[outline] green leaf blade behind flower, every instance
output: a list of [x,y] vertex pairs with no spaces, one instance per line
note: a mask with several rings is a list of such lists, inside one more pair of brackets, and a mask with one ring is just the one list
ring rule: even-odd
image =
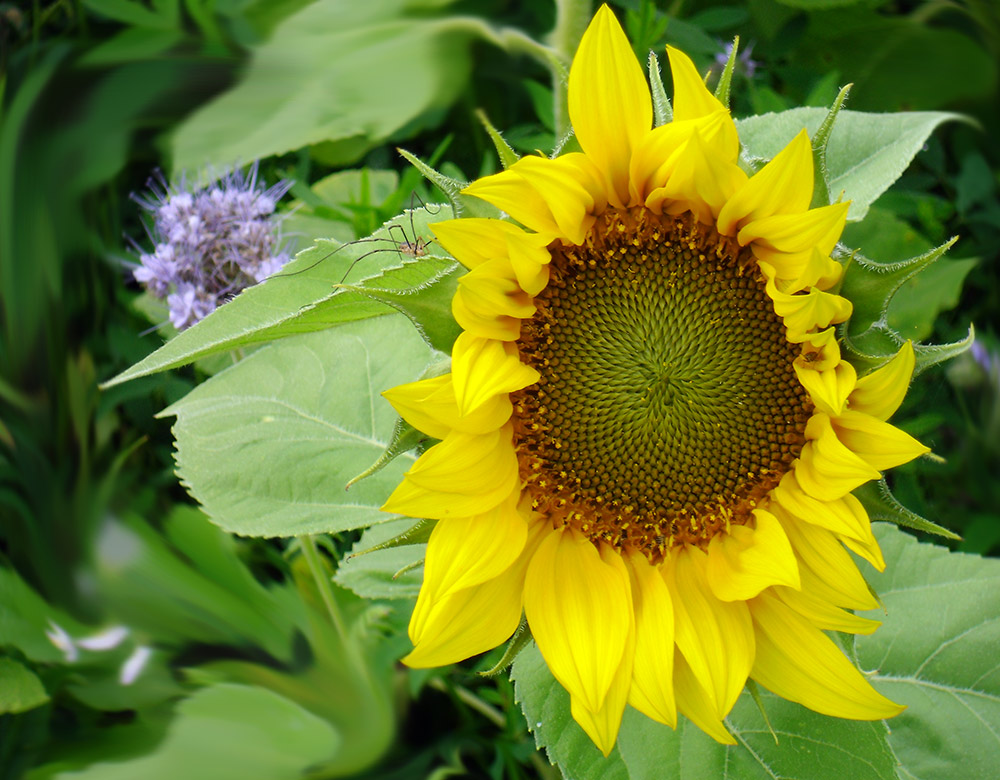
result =
[[570,716],[568,695],[552,677],[535,645],[520,653],[513,668],[517,695],[537,742],[574,780],[705,780],[774,780],[775,776],[808,780],[895,780],[895,761],[886,742],[887,730],[884,724],[843,720],[820,715],[761,690],[762,698],[780,743],[776,743],[751,695],[744,691],[725,724],[739,743],[733,747],[717,743],[681,715],[675,731],[627,707],[617,746],[606,760]]
[[436,18],[412,15],[423,10],[401,0],[319,0],[280,22],[266,42],[257,47],[243,81],[193,114],[177,131],[173,140],[173,171],[198,170],[207,165],[220,169],[322,143],[327,162],[343,164],[359,158],[367,150],[431,111],[449,106],[467,79],[471,43],[490,31],[461,17]]
[[161,414],[178,416],[174,429],[178,475],[215,524],[235,534],[266,537],[338,532],[388,521],[394,517],[378,510],[415,458],[407,453],[347,491],[345,485],[361,468],[377,459],[391,439],[396,414],[378,393],[419,376],[430,358],[430,349],[409,322],[401,316],[384,316],[348,324],[329,332],[308,334],[265,347],[202,385]]
[[[448,331],[449,325],[441,312],[449,311],[458,265],[438,248],[427,225],[452,217],[448,206],[434,205],[405,213],[391,220],[369,238],[350,243],[321,242],[302,252],[280,272],[263,283],[247,289],[194,326],[182,332],[134,366],[105,383],[106,387],[164,370],[176,368],[208,356],[293,335],[320,330],[393,311],[393,307],[372,298],[360,291],[343,288],[344,283],[363,288],[402,290],[419,287],[419,303],[433,308],[436,322]],[[409,256],[415,246],[420,248],[420,257]]]
[[[912,112],[893,114],[879,114],[840,110],[832,129],[826,151],[826,159],[829,179],[827,184],[831,200],[836,202],[843,192],[843,199],[852,201],[847,219],[854,221],[863,219],[870,205],[897,180],[923,146],[926,140],[939,125],[947,121],[962,119],[958,114],[942,112]],[[828,109],[804,107],[781,112],[749,117],[736,122],[745,153],[753,158],[771,159],[804,127],[814,136],[828,113]]]
[[873,681],[880,691],[909,708],[891,720],[890,744],[901,764],[900,776],[932,780],[993,780],[1000,762],[1000,739],[996,726],[1000,721],[1000,670],[996,648],[1000,647],[1000,561],[952,551],[922,542],[887,525],[874,525],[888,567],[881,574],[866,566],[865,576],[882,599],[885,608],[866,615],[884,622],[871,636],[856,638],[857,659],[863,669],[875,670]]

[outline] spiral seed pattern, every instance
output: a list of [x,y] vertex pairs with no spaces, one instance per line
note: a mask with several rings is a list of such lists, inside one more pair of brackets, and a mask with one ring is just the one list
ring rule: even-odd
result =
[[685,542],[703,545],[726,524],[747,522],[754,507],[777,483],[800,452],[811,405],[792,368],[798,345],[789,343],[750,253],[689,217],[662,217],[641,210],[605,212],[582,247],[552,246],[552,274],[548,287],[535,299],[537,314],[523,324],[519,345],[523,361],[540,371],[541,381],[515,395],[515,441],[522,474],[537,510],[557,521],[574,524],[595,541],[638,547],[655,563],[672,544]]

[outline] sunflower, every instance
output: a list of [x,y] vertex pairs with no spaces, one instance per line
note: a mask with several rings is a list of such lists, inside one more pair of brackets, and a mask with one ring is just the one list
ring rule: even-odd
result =
[[847,202],[810,209],[814,179],[811,145],[805,130],[751,177],[738,165],[739,139],[729,112],[707,89],[688,56],[668,48],[674,86],[673,121],[653,129],[650,88],[612,11],[603,5],[583,36],[569,76],[569,111],[582,153],[528,157],[464,190],[498,207],[509,219],[464,218],[433,225],[434,236],[470,271],[460,280],[452,311],[463,331],[454,346],[450,373],[394,388],[384,394],[404,419],[439,442],[421,455],[383,507],[388,512],[438,520],[428,544],[423,585],[408,628],[415,649],[403,660],[413,668],[450,664],[494,647],[511,637],[523,615],[551,672],[570,695],[572,716],[606,755],[613,748],[626,704],[672,727],[679,711],[721,743],[734,743],[723,723],[749,677],[778,695],[824,714],[853,719],[886,719],[903,709],[878,693],[825,632],[870,633],[879,623],[852,614],[878,605],[847,550],[883,569],[885,565],[863,507],[850,491],[928,450],[886,421],[905,396],[915,359],[908,343],[885,365],[861,378],[841,354],[833,326],[850,318],[852,303],[835,293],[843,267],[830,256],[846,221]]

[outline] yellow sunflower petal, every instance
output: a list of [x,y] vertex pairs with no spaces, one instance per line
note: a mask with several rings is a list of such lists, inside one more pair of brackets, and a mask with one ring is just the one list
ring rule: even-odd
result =
[[760,262],[760,267],[766,278],[766,292],[774,304],[775,313],[782,318],[787,329],[794,335],[804,335],[817,329],[825,329],[831,325],[846,321],[853,311],[853,305],[848,299],[814,288],[802,294],[790,294],[780,291],[777,282],[777,270],[768,263]]
[[915,367],[915,355],[911,341],[907,341],[890,361],[876,370],[858,380],[856,387],[850,398],[850,409],[861,412],[883,421],[888,420],[899,407],[903,400]]
[[809,523],[797,520],[782,511],[780,507],[774,507],[774,513],[781,523],[797,556],[803,592],[807,592],[838,606],[854,609],[868,610],[876,608],[878,604],[853,560],[833,534]]
[[591,542],[576,530],[564,528],[551,533],[540,545],[528,569],[524,593],[524,609],[535,640],[553,675],[579,704],[592,713],[599,713],[619,670],[633,627],[633,609],[628,577],[623,565],[619,567],[605,561]]
[[759,263],[769,265],[774,268],[778,288],[782,293],[791,294],[812,288],[827,290],[834,286],[842,278],[844,266],[815,247],[796,253],[789,253],[773,250],[759,244],[753,244],[752,250]]
[[579,173],[577,169],[546,158],[532,156],[522,158],[507,171],[515,172],[531,185],[547,204],[561,234],[574,244],[582,244],[593,223],[594,198],[579,181]]
[[628,566],[635,613],[635,654],[632,685],[628,700],[631,705],[651,718],[672,727],[676,726],[676,710],[673,681],[674,613],[672,599],[665,583],[656,566],[649,563],[643,555],[632,550],[625,559]]
[[[666,183],[680,160],[684,148],[696,130],[708,148],[712,159],[719,163],[735,163],[738,153],[739,140],[732,120],[727,111],[718,111],[700,119],[686,122],[672,122],[656,128],[644,136],[633,153],[630,169],[630,183],[633,200],[638,203],[644,202],[648,194]],[[738,183],[741,187],[748,178],[743,174]]]
[[820,629],[867,635],[872,633],[881,625],[880,621],[864,618],[847,611],[808,592],[791,589],[783,586],[779,586],[770,591],[786,605],[805,618],[814,626]]
[[707,580],[707,554],[695,547],[686,547],[675,552],[662,570],[669,589],[674,596],[676,644],[683,654],[697,679],[709,694],[716,717],[724,718],[731,709],[744,685],[753,661],[754,649],[753,632],[745,602],[724,602],[715,597]]
[[748,223],[777,214],[797,214],[807,210],[812,197],[814,181],[812,151],[807,132],[803,129],[779,154],[752,177],[745,186],[724,207],[717,221],[717,228],[722,235],[734,236]]
[[498,314],[490,309],[486,301],[497,291],[488,288],[500,285],[492,280],[487,280],[485,291],[472,284],[461,286],[461,280],[452,302],[452,313],[456,321],[464,331],[478,337],[508,342],[516,341],[521,335],[522,319],[513,315]]
[[459,409],[463,414],[467,414],[497,395],[505,395],[524,388],[538,381],[539,375],[537,371],[521,362],[516,346],[508,343],[479,337],[466,332],[460,334],[453,347],[452,360],[452,374],[455,394]]
[[468,268],[472,269],[488,260],[505,257],[506,239],[512,233],[524,234],[523,230],[512,223],[494,219],[476,218],[462,218],[434,223],[429,226],[439,244],[457,260]]
[[510,425],[486,435],[473,435],[455,431],[425,452],[411,468],[383,506],[383,511],[421,518],[441,519],[470,516],[485,513],[499,505],[511,492],[518,483],[518,465],[512,442]]
[[806,493],[819,500],[832,501],[840,498],[864,483],[881,477],[880,472],[841,441],[834,430],[829,415],[817,413],[810,418],[805,431],[807,441],[794,465],[794,473],[799,484]]
[[582,149],[604,174],[609,202],[617,208],[629,204],[629,165],[632,151],[652,126],[652,107],[650,93],[642,70],[625,35],[611,10],[605,5],[601,5],[583,36],[570,70],[568,86],[568,104],[571,121]]
[[502,573],[518,558],[524,547],[527,537],[527,523],[517,510],[518,491],[514,491],[509,498],[487,513],[467,518],[456,518],[438,521],[429,539],[424,567],[424,578],[422,590],[427,590],[433,599],[440,599],[459,590],[477,585]]
[[849,203],[843,202],[810,210],[804,213],[780,214],[760,218],[750,222],[738,232],[738,241],[743,246],[756,242],[772,250],[789,253],[803,252],[814,248],[826,255],[830,254],[841,234],[845,224]]
[[541,292],[547,284],[549,279],[551,255],[547,248],[548,241],[539,234],[521,233],[507,237],[507,251],[516,280],[521,289],[529,295],[534,296]]
[[[633,677],[633,663],[636,642],[635,631],[630,629],[622,657],[600,710],[592,711],[586,708],[583,698],[571,695],[571,713],[574,718],[604,755],[608,756],[615,745],[625,707],[628,700]],[[601,558],[607,563],[625,574],[625,568],[622,557],[610,547],[602,547]]]
[[873,720],[892,717],[905,709],[876,692],[865,679],[828,637],[779,600],[765,593],[752,602],[750,608],[757,631],[757,652],[752,673],[754,679],[773,692],[823,714],[850,719]]
[[718,533],[709,543],[706,575],[713,594],[722,601],[746,601],[772,585],[786,585],[797,589],[800,585],[797,563],[789,541],[777,519],[769,512],[758,508],[754,512],[756,527],[733,525],[727,533]]
[[712,699],[699,682],[682,654],[678,648],[674,657],[674,676],[677,707],[681,713],[712,738],[721,744],[736,745],[736,740],[729,733],[716,713],[716,709]]
[[837,535],[841,542],[853,552],[870,563],[877,571],[883,571],[886,567],[886,563],[879,545],[873,534],[863,540],[858,540],[848,536],[842,535]]
[[442,439],[453,430],[459,430],[466,433],[483,434],[499,429],[509,420],[512,407],[508,396],[496,396],[467,415],[460,415],[450,373],[440,376],[394,387],[382,393],[402,418],[419,430],[435,438]]
[[863,413],[855,411],[848,411],[833,418],[833,427],[839,440],[848,448],[876,469],[881,471],[906,463],[931,450],[908,434],[890,424]]
[[402,661],[413,668],[426,668],[454,663],[493,648],[507,639],[517,627],[522,613],[522,595],[526,569],[543,535],[543,525],[536,523],[531,527],[523,549],[517,559],[497,576],[477,585],[457,591],[441,598],[433,598],[433,594],[422,589],[408,631],[416,648]]
[[720,110],[728,114],[726,107],[708,90],[702,77],[691,60],[685,53],[674,47],[668,45],[667,50],[673,82],[673,122],[681,122],[698,119]]
[[843,360],[832,369],[818,370],[801,358],[794,360],[793,368],[800,382],[806,390],[818,410],[832,416],[840,415],[845,411],[849,395],[855,387],[857,373],[851,364]]
[[872,536],[868,515],[854,497],[848,494],[841,498],[830,501],[822,501],[814,498],[805,492],[791,473],[786,473],[772,493],[772,500],[776,501],[786,510],[800,520],[813,524],[837,534],[845,535],[860,541]]
[[548,203],[530,183],[512,168],[477,180],[461,191],[462,193],[482,199],[508,214],[518,222],[533,231],[555,237],[561,234],[558,224],[553,216]]
[[687,143],[679,150],[674,168],[664,185],[653,190],[646,199],[646,206],[653,211],[675,214],[691,211],[702,224],[712,225],[725,204],[746,180],[746,174],[735,164],[719,158],[708,146],[696,129]]

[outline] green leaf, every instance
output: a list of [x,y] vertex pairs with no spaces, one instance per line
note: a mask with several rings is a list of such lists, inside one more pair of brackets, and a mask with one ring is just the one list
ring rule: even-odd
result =
[[886,14],[873,3],[864,3],[868,8],[857,8],[849,12],[814,13],[810,17],[807,35],[811,45],[800,47],[796,65],[824,72],[835,70],[844,74],[846,80],[854,83],[853,103],[857,109],[880,111],[934,109],[977,98],[988,100],[997,83],[997,57],[984,49],[969,32],[935,23],[923,23],[907,14]]
[[0,714],[25,712],[41,705],[48,701],[49,697],[38,677],[30,669],[14,659],[0,656]]
[[397,414],[378,394],[392,386],[414,380],[428,363],[430,351],[411,324],[401,316],[385,316],[348,324],[325,333],[308,334],[265,347],[197,388],[161,414],[175,416],[178,474],[215,523],[233,533],[255,536],[288,536],[353,529],[392,519],[378,510],[414,459],[411,454],[402,455],[385,468],[346,491],[345,486],[362,464],[375,462],[389,442]]
[[336,583],[363,598],[373,599],[384,598],[394,599],[417,598],[423,577],[421,571],[411,568],[397,577],[397,573],[423,559],[426,549],[426,543],[418,543],[384,546],[406,533],[414,523],[412,519],[404,518],[367,529],[352,549],[350,556],[341,563],[334,578]]
[[136,27],[123,30],[112,37],[89,49],[77,61],[78,66],[103,66],[130,62],[163,54],[185,40],[186,36],[183,30],[170,28],[166,29],[154,29],[146,27]]
[[522,652],[514,663],[515,692],[539,746],[544,746],[551,760],[557,762],[567,776],[582,780],[703,780],[708,777],[723,780],[773,780],[778,777],[812,780],[895,780],[895,762],[886,742],[887,730],[885,724],[842,720],[819,715],[767,692],[760,694],[780,743],[776,744],[752,696],[744,691],[725,724],[739,743],[734,746],[720,745],[680,715],[675,731],[627,707],[617,746],[606,760],[571,718],[568,693],[553,679],[535,645]]
[[334,754],[341,742],[341,736],[333,726],[287,698],[264,688],[223,683],[199,690],[178,705],[177,714],[165,738],[152,754],[130,761],[94,764],[82,771],[55,775],[60,780],[173,780],[180,777],[211,777],[215,780],[244,780],[253,776],[273,780],[297,780],[311,766],[327,759]]
[[469,68],[469,46],[489,30],[462,17],[432,18],[409,16],[406,0],[319,0],[282,21],[255,51],[245,77],[239,84],[197,111],[178,129],[173,140],[173,170],[198,170],[207,164],[222,170],[238,162],[263,158],[330,141],[353,141],[349,157],[355,158],[432,110],[448,106],[465,83]]
[[430,346],[450,355],[455,340],[462,331],[452,315],[451,303],[457,289],[459,278],[466,270],[455,262],[443,267],[437,275],[426,281],[413,284],[401,283],[399,276],[387,280],[399,285],[396,289],[381,287],[369,282],[363,286],[353,285],[340,285],[343,289],[352,291],[396,309],[410,320]]
[[884,622],[873,635],[856,637],[856,652],[861,668],[875,670],[873,682],[887,697],[908,707],[890,722],[889,742],[901,765],[900,777],[927,780],[991,780],[1000,764],[1000,675],[997,664],[997,648],[1000,644],[1000,561],[958,553],[920,542],[888,525],[878,524],[874,527],[888,567],[882,574],[867,567],[866,577],[880,596],[885,608],[866,615]]
[[[446,206],[434,205],[396,216],[369,238],[346,244],[322,241],[300,254],[282,272],[242,293],[129,369],[105,383],[105,387],[186,364],[203,357],[296,334],[326,329],[343,323],[384,314],[392,309],[355,289],[344,289],[343,284],[399,291],[411,287],[428,287],[438,283],[453,284],[456,263],[435,246],[428,225],[451,217]],[[423,253],[418,257],[407,256],[404,251],[417,245]],[[425,291],[422,302],[434,297]]]
[[25,582],[16,571],[0,566],[0,592],[3,596],[0,600],[0,647],[15,647],[29,660],[42,663],[55,664],[65,661],[64,653],[46,635],[53,623],[74,637],[89,633],[89,629],[61,610],[50,605]]
[[[851,201],[848,220],[861,220],[871,205],[902,174],[934,129],[944,122],[962,118],[956,114],[937,112],[913,112],[894,114],[871,114],[841,109],[829,137],[826,153],[829,197],[835,201],[843,194],[843,199]],[[804,126],[814,136],[829,112],[823,108],[796,108],[787,111],[750,117],[737,122],[740,138],[749,156],[771,160]]]
[[167,517],[163,534],[135,516],[107,523],[98,538],[96,573],[105,607],[121,621],[162,643],[195,642],[256,648],[288,663],[294,655],[294,616],[280,593],[259,583],[239,559],[234,540],[214,526],[194,507],[180,505]]

